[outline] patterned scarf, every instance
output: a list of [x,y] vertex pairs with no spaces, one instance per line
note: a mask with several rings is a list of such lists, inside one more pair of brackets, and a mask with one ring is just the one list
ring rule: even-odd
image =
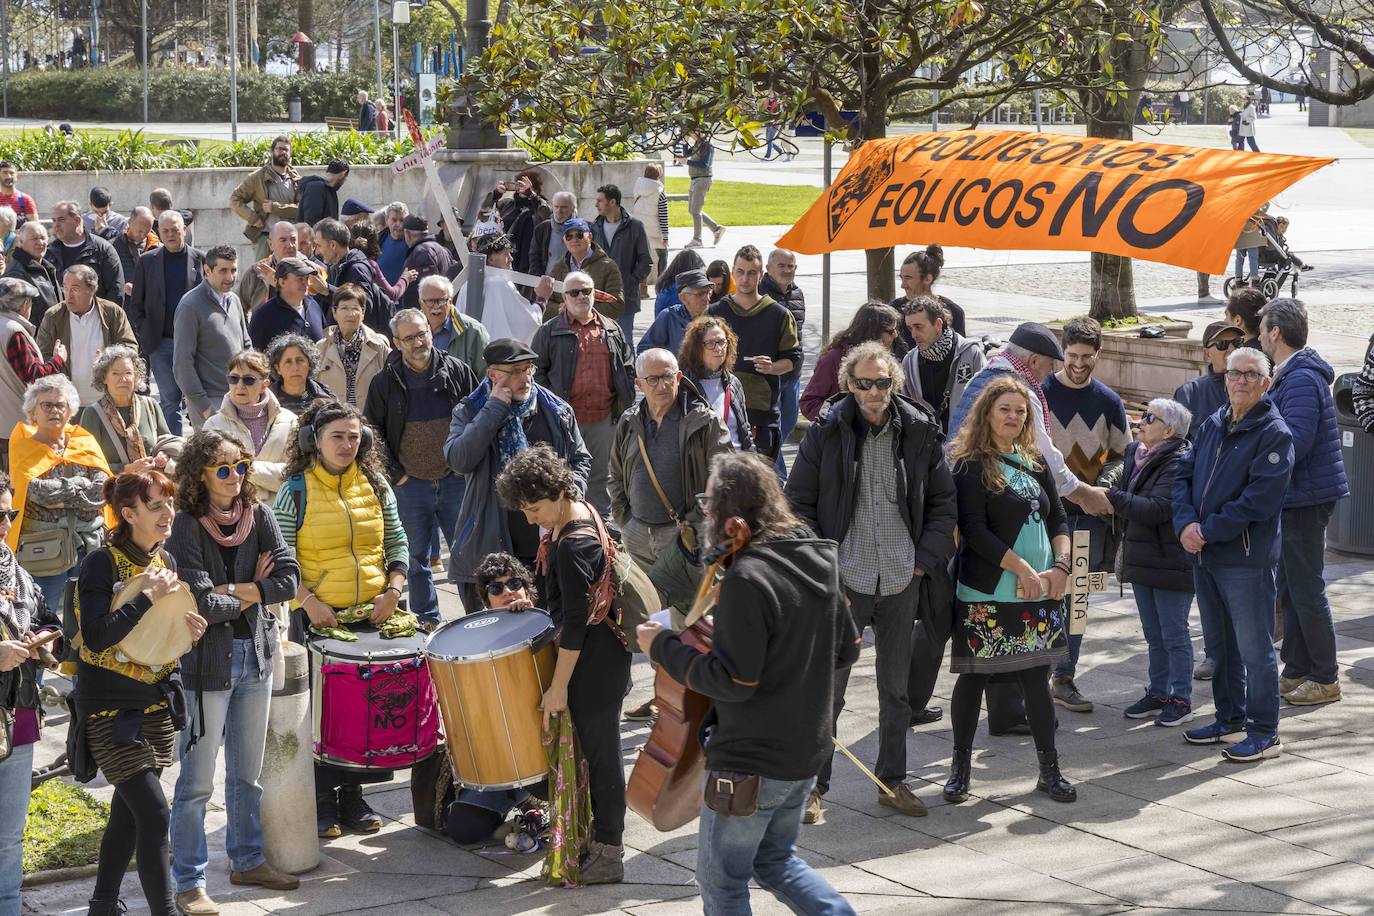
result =
[[[220,509],[212,504],[207,504],[207,513],[199,518],[199,522],[216,543],[223,547],[237,547],[243,544],[255,527],[254,511],[246,510],[243,499],[236,499],[230,509]],[[234,526],[234,531],[226,536],[223,532],[224,527]]]
[[[528,443],[523,424],[523,418],[531,412],[540,393],[540,388],[532,383],[530,392],[524,401],[519,403],[512,403],[510,411],[499,433],[497,442],[501,466],[503,466],[520,451],[528,447]],[[490,379],[485,379],[469,397],[474,415],[484,407],[491,393]]]
[[130,408],[130,422],[126,425],[119,409],[114,403],[111,396],[108,392],[100,398],[99,407],[104,413],[115,433],[126,441],[126,449],[130,463],[146,457],[146,447],[139,429],[141,414],[140,403],[137,394],[132,397]]
[[1046,399],[1041,386],[1029,368],[1011,352],[1003,350],[999,355],[1006,360],[1012,369],[1020,375],[1022,380],[1038,397],[1041,406],[1046,431],[1050,430],[1050,415]]
[[361,324],[350,341],[344,341],[341,331],[336,342],[346,379],[346,398],[349,403],[356,403],[356,376],[365,337]]
[[946,328],[928,349],[918,349],[920,359],[935,363],[940,363],[947,360],[953,349],[953,330]]
[[0,541],[0,614],[13,628],[16,636],[21,637],[29,631],[32,623],[32,613],[36,605],[35,584],[30,576],[19,567],[15,555],[6,544]]

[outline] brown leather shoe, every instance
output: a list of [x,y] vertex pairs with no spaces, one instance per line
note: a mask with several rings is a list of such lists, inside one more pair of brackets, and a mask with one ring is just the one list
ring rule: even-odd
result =
[[817,790],[813,789],[810,793],[804,807],[804,812],[802,822],[804,824],[817,824],[823,822],[823,812],[821,804],[821,795]]
[[196,888],[189,891],[180,892],[175,895],[175,904],[177,912],[183,916],[217,916],[220,912],[219,908],[209,896],[204,888]]
[[276,869],[266,861],[258,866],[246,872],[231,871],[230,878],[232,884],[256,886],[277,890],[296,890],[299,886],[299,879],[295,876]]
[[926,806],[911,790],[908,786],[900,783],[890,787],[894,794],[890,795],[880,791],[879,800],[880,805],[892,808],[901,814],[913,817],[926,817],[928,813]]

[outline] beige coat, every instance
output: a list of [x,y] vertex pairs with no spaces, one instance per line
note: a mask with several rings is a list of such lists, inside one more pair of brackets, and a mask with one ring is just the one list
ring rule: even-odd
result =
[[[266,219],[265,203],[269,198],[266,186],[266,170],[271,169],[271,165],[265,165],[249,175],[231,194],[229,205],[232,212],[245,222],[244,236],[251,242],[256,242],[265,230],[262,226],[254,225],[256,219]],[[297,204],[277,205],[273,208],[271,215],[276,220],[285,220],[294,222],[297,214]],[[300,176],[292,166],[288,166],[286,173],[296,182],[298,199]]]
[[[352,405],[361,409],[366,402],[367,391],[373,378],[382,370],[385,361],[392,348],[387,339],[367,325],[363,325],[364,341],[358,364],[356,386]],[[345,373],[338,345],[339,330],[337,325],[328,328],[324,337],[317,345],[321,361],[315,378],[342,400],[346,398],[347,389]]]
[[[250,479],[256,488],[259,501],[271,505],[282,482],[287,446],[295,433],[296,415],[279,404],[270,389],[267,393],[269,422],[268,434],[253,463]],[[229,395],[225,395],[219,411],[206,420],[203,428],[216,430],[237,439],[251,450],[253,443],[251,434],[238,415],[237,408]]]

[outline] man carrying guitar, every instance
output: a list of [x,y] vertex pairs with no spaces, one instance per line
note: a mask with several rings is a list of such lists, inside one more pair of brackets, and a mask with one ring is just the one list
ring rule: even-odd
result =
[[715,458],[703,505],[708,538],[717,546],[734,540],[733,560],[718,582],[712,651],[704,655],[654,622],[637,627],[639,647],[683,685],[714,700],[706,747],[707,772],[699,838],[697,876],[705,914],[749,912],[749,880],[753,878],[798,912],[854,913],[841,896],[794,852],[803,806],[830,751],[833,671],[853,664],[859,653],[859,636],[840,589],[836,543],[819,539],[789,510],[771,465],[752,453],[729,453]]

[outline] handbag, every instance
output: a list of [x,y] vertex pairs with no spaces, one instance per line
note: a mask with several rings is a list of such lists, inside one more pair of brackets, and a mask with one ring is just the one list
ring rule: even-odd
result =
[[760,775],[710,769],[705,776],[704,801],[707,807],[721,816],[732,817],[749,817],[757,812],[761,779]]
[[69,716],[66,744],[66,755],[71,776],[81,783],[87,783],[93,780],[98,773],[98,766],[88,744],[86,721],[80,713],[74,696],[69,694],[66,700]]
[[676,512],[659,482],[649,457],[643,437],[638,435],[637,442],[641,457],[655,491],[673,523],[677,526],[677,534],[673,544],[661,551],[648,571],[648,577],[663,597],[664,603],[684,613],[689,610],[704,571],[700,564],[697,535],[693,526]]
[[32,530],[22,534],[16,554],[19,564],[34,577],[51,576],[66,572],[74,567],[77,561],[77,545],[72,518],[70,513],[60,527]]

